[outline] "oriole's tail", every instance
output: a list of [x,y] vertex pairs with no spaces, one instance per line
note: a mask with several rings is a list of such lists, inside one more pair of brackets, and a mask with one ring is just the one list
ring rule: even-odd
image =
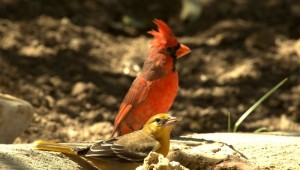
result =
[[39,140],[34,142],[34,147],[39,150],[43,150],[50,151],[59,152],[72,155],[77,155],[77,153],[73,151],[71,147],[67,145],[54,142],[50,141]]

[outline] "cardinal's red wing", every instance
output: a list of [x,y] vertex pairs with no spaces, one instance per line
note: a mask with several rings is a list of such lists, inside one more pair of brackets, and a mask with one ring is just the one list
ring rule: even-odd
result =
[[114,127],[113,136],[115,132],[118,129],[120,124],[132,109],[133,108],[140,103],[145,100],[148,94],[150,87],[150,82],[146,80],[142,77],[138,77],[133,83],[126,95],[120,106],[117,116],[114,123]]

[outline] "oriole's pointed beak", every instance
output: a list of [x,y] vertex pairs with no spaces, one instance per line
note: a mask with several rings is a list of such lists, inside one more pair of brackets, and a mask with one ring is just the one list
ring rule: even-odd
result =
[[177,50],[176,54],[177,58],[180,58],[185,55],[191,52],[190,48],[189,48],[186,46],[182,44],[180,44],[180,48]]
[[178,117],[169,117],[165,123],[165,126],[171,126],[179,122],[179,120],[180,122],[182,118]]

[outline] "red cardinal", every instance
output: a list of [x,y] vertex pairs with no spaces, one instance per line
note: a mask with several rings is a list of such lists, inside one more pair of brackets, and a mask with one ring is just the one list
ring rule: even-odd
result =
[[167,24],[160,20],[154,18],[154,22],[158,27],[158,31],[152,30],[147,32],[155,37],[151,43],[151,47],[148,56],[145,61],[142,71],[132,84],[121,104],[116,118],[114,124],[113,136],[117,131],[119,136],[141,129],[149,118],[156,114],[168,112],[176,96],[178,89],[178,75],[175,68],[176,60],[181,57],[191,52],[191,50],[186,46],[179,43],[172,31]]

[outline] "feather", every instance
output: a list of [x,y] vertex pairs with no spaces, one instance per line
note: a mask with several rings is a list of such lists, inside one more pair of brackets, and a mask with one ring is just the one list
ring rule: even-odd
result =
[[168,26],[168,25],[161,20],[156,19],[155,18],[153,22],[157,25],[158,29],[158,31],[154,30],[148,31],[148,33],[154,36],[154,40],[152,42],[152,46],[163,46],[164,48],[168,46],[174,46],[178,44],[178,41],[172,31]]

